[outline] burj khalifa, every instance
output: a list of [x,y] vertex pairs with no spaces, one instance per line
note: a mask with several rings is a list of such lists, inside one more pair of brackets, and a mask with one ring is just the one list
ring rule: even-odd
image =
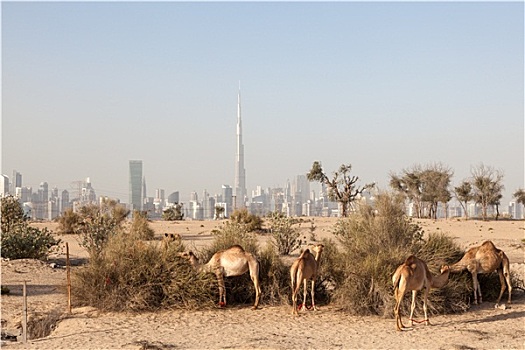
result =
[[244,163],[244,146],[242,140],[242,131],[241,108],[240,85],[239,83],[238,102],[237,125],[236,131],[237,141],[236,157],[235,160],[235,165],[234,196],[234,208],[245,208],[246,206],[247,195],[246,184],[246,179]]

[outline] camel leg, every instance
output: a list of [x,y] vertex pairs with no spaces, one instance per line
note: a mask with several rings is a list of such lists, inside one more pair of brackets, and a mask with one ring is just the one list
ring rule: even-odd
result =
[[[297,305],[297,295],[299,292],[301,284],[302,276],[302,271],[298,270],[296,276],[292,276],[292,296],[293,308],[292,313],[294,314],[298,314]],[[295,280],[295,287],[293,286],[294,282],[294,278]]]
[[428,286],[425,287],[424,296],[423,306],[424,314],[424,318],[425,325],[430,325],[429,319],[427,313],[427,303],[429,291],[430,287]]
[[416,290],[413,290],[412,293],[411,311],[410,314],[410,325],[413,326],[413,316],[416,304],[416,300],[417,292]]
[[258,264],[256,265],[250,265],[250,276],[254,285],[256,295],[255,297],[255,301],[254,305],[251,309],[257,309],[259,302],[261,290],[258,277],[259,273]]
[[226,294],[224,278],[222,271],[219,268],[216,272],[219,288],[219,306],[223,307],[226,306]]
[[394,312],[396,320],[396,328],[398,331],[402,331],[405,327],[402,323],[401,317],[399,311],[401,302],[403,299],[404,294],[405,290],[400,290],[396,287],[394,291],[396,302],[394,309]]
[[315,305],[314,297],[315,293],[315,280],[312,280],[311,285],[311,290],[312,304],[312,308],[313,310],[317,310],[316,306]]
[[499,296],[496,303],[496,306],[499,305],[501,298],[506,288],[505,282],[505,278],[503,274],[503,270],[501,269],[497,269],[497,272],[499,276],[500,282],[501,287]]
[[304,288],[303,295],[303,303],[300,311],[304,311],[308,310],[306,308],[307,288],[307,281],[305,278],[303,281],[303,290]]
[[508,258],[505,256],[503,259],[503,274],[505,279],[507,283],[508,289],[508,304],[511,304],[511,298],[512,288],[510,275],[509,262]]
[[[473,290],[474,296],[474,304],[478,304],[478,295],[479,283],[477,279],[477,275],[476,271],[471,271],[473,283],[473,287],[474,291]],[[481,302],[481,292],[479,292],[480,296],[480,304]]]

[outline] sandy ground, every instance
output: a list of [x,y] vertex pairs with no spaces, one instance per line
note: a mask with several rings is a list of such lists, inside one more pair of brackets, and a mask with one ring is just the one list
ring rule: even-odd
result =
[[[325,305],[315,312],[309,311],[295,318],[290,315],[290,307],[264,307],[254,311],[246,307],[234,307],[205,311],[169,311],[136,314],[116,313],[101,313],[92,308],[75,308],[70,316],[63,317],[51,334],[45,338],[30,340],[25,345],[21,342],[2,342],[2,347],[16,349],[228,349],[262,348],[267,349],[330,349],[334,348],[389,349],[421,348],[428,349],[525,349],[525,297],[523,291],[514,289],[512,305],[506,305],[506,309],[495,309],[493,303],[485,302],[462,314],[436,316],[431,318],[432,326],[416,325],[412,331],[396,332],[394,319],[379,317],[355,317]],[[61,313],[68,309],[65,287],[66,274],[64,268],[52,268],[49,264],[33,260],[2,261],[2,284],[10,287],[11,295],[2,295],[2,329],[15,334],[19,333],[17,326],[22,316],[22,282],[27,280],[28,310],[30,316],[36,317],[54,312]],[[426,233],[440,231],[455,238],[465,249],[490,239],[510,257],[512,270],[525,279],[525,228],[523,222],[513,221],[486,222],[453,220],[424,220],[420,222]],[[211,231],[220,224],[213,221],[185,221],[181,222],[154,222],[152,226],[159,237],[165,232],[182,234],[186,246],[198,248],[210,243],[212,239]],[[83,261],[87,256],[74,236],[61,236],[69,244],[72,263]],[[336,220],[315,218],[316,238],[332,237],[331,227]],[[302,225],[305,240],[309,239],[309,222]],[[35,226],[56,227],[54,223],[42,223]],[[65,255],[61,254],[52,258],[63,261]]]

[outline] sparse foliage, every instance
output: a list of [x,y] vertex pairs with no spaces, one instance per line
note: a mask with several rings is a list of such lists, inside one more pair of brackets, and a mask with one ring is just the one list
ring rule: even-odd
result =
[[224,219],[224,215],[225,209],[223,206],[217,205],[215,207],[215,216],[214,218],[215,220]]
[[184,216],[184,214],[182,211],[182,203],[175,203],[175,205],[164,210],[162,216],[164,220],[169,221],[178,221],[183,220]]
[[247,209],[243,208],[244,209],[238,209],[233,212],[230,216],[231,221],[246,225],[246,229],[251,232],[256,231],[260,231],[262,228],[262,219],[260,216],[249,213]]
[[513,195],[513,196],[516,200],[516,202],[520,203],[523,205],[525,205],[525,190],[520,188],[521,189],[516,190],[516,191]]
[[100,206],[91,204],[79,208],[80,226],[79,232],[80,236],[80,240],[79,244],[87,250],[91,258],[99,254],[102,250],[110,237],[118,232],[122,228],[122,224],[129,212],[124,209],[114,200],[103,200]]
[[299,224],[299,219],[288,217],[280,212],[274,212],[269,214],[268,219],[269,230],[272,236],[272,243],[281,255],[287,255],[296,249],[300,247],[301,243],[299,228],[295,226]]
[[429,218],[437,218],[437,208],[439,203],[447,204],[451,198],[450,190],[448,189],[453,172],[442,164],[438,163],[429,165],[423,168],[419,165],[415,165],[410,169],[403,170],[401,175],[391,174],[390,186],[395,190],[405,195],[413,204],[415,209],[415,213],[418,218],[422,217],[426,214]]
[[342,164],[338,171],[334,172],[332,179],[329,179],[327,175],[324,173],[320,162],[315,160],[310,171],[307,175],[307,179],[310,181],[316,181],[327,186],[328,188],[328,195],[330,199],[339,203],[341,207],[341,216],[346,217],[353,202],[365,191],[373,188],[376,184],[372,183],[366,184],[360,188],[357,184],[359,178],[356,176],[350,176],[352,166],[349,163],[348,165]]
[[130,229],[129,228],[130,234],[140,239],[146,240],[150,240],[154,238],[154,231],[149,225],[147,216],[147,212],[134,210],[133,217]]
[[465,180],[460,184],[462,185],[459,186],[454,188],[454,192],[456,197],[460,203],[463,209],[465,214],[465,218],[469,219],[468,218],[468,213],[467,206],[468,202],[472,200],[473,198],[472,190],[472,186],[470,182]]
[[58,233],[65,234],[76,234],[80,233],[82,226],[82,219],[79,214],[74,212],[72,208],[68,208],[58,219]]
[[476,167],[471,168],[473,192],[473,200],[482,207],[482,219],[487,221],[488,217],[487,210],[489,205],[495,205],[497,213],[496,217],[497,219],[499,213],[498,208],[504,187],[502,183],[504,174],[490,166],[486,166],[481,164]]

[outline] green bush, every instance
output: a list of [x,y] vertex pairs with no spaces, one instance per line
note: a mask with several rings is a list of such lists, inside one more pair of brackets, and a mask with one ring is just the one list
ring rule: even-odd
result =
[[46,259],[50,253],[59,249],[60,239],[55,239],[51,231],[46,228],[41,230],[30,226],[25,222],[21,222],[17,224],[11,225],[8,231],[2,233],[1,242],[1,255],[3,258],[14,259]]
[[1,247],[1,257],[11,259],[46,259],[51,252],[59,249],[60,240],[54,238],[52,232],[46,228],[41,230],[30,226],[29,225],[18,200],[10,195],[1,199],[1,211],[2,224]]
[[11,226],[27,220],[27,218],[25,215],[18,199],[12,196],[8,196],[1,198],[1,213],[0,217],[1,225],[1,232],[8,232]]

